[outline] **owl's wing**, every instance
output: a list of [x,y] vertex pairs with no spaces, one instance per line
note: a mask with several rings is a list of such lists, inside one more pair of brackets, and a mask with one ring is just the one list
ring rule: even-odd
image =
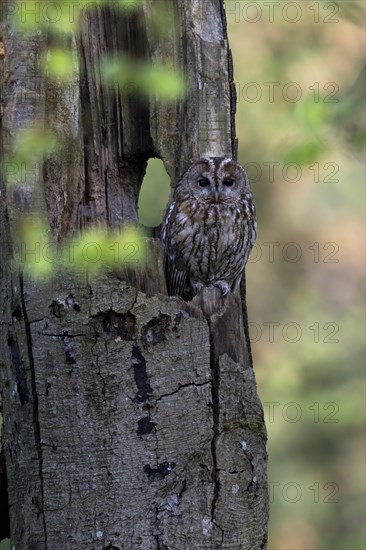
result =
[[232,286],[232,292],[234,292],[240,285],[242,277],[244,273],[244,268],[248,260],[250,254],[255,242],[257,235],[257,230],[256,213],[255,206],[250,195],[247,199],[247,202],[245,214],[245,222],[243,226],[244,234],[244,242],[247,244],[244,250],[243,263],[243,269],[242,271],[235,280]]
[[185,287],[187,278],[187,272],[176,268],[174,255],[166,254],[165,259],[165,270],[167,286],[169,295],[174,296],[174,295],[181,296]]
[[165,259],[165,272],[168,294],[181,296],[185,286],[187,278],[187,273],[181,260],[180,262],[177,256],[178,252],[174,244],[174,223],[177,206],[176,202],[174,201],[168,205],[163,221],[162,228],[162,239],[164,247]]

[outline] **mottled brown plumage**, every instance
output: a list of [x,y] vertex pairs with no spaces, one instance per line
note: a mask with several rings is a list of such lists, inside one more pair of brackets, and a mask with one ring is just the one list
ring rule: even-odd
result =
[[218,157],[202,158],[193,163],[175,187],[172,199],[169,203],[164,215],[162,227],[162,236],[165,252],[165,262],[168,291],[170,295],[181,295],[189,286],[195,295],[201,287],[213,285],[221,289],[223,295],[233,291],[239,286],[243,271],[256,236],[256,226],[255,209],[247,176],[243,168],[236,162],[230,159]]

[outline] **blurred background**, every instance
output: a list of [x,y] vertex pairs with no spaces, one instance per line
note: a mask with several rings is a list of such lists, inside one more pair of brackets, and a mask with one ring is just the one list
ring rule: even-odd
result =
[[[364,430],[365,410],[364,359],[365,332],[363,275],[365,262],[364,234],[365,56],[365,1],[323,2],[254,2],[227,0],[225,4],[237,92],[237,135],[239,139],[239,161],[247,167],[257,208],[259,233],[257,243],[247,267],[247,295],[255,372],[267,422],[271,511],[269,550],[363,550],[366,546],[363,527],[365,515],[365,476]],[[140,200],[140,220],[148,225],[158,225],[169,194],[169,184],[160,160],[151,160]],[[161,182],[161,193],[156,197],[156,182]]]

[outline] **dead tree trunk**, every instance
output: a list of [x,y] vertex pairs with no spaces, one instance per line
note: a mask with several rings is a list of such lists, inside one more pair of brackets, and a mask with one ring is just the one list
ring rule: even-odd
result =
[[[236,156],[234,121],[235,95],[223,7],[221,0],[170,0],[164,8],[175,13],[177,24],[163,42],[156,37],[152,23],[153,0],[145,0],[140,10],[129,15],[110,9],[95,9],[85,16],[81,36],[67,44],[80,62],[72,86],[57,85],[42,75],[39,58],[49,39],[42,33],[22,37],[13,29],[5,11],[2,25],[4,56],[0,56],[2,68],[2,154],[12,151],[15,131],[34,122],[55,129],[67,144],[66,152],[53,154],[36,173],[26,173],[16,187],[1,181],[0,208],[1,301],[0,318],[1,391],[3,414],[2,448],[6,466],[11,540],[16,550],[147,549],[265,549],[267,537],[266,436],[262,408],[257,395],[248,341],[244,294],[230,297],[222,313],[204,317],[198,306],[166,296],[159,241],[151,241],[151,260],[147,270],[135,276],[135,286],[110,273],[93,280],[59,273],[47,282],[36,283],[14,268],[11,259],[17,252],[17,225],[21,217],[36,212],[45,213],[55,244],[95,221],[111,228],[137,218],[137,200],[148,157],[160,156],[174,183],[192,160],[204,155]],[[188,92],[186,99],[168,103],[153,101],[144,105],[129,94],[104,88],[100,83],[99,63],[104,53],[120,52],[181,67],[186,73]],[[6,514],[1,519],[3,537],[6,533]]]

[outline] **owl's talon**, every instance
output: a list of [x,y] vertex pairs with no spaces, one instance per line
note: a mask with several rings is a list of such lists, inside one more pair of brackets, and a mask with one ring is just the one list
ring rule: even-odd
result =
[[205,285],[203,283],[199,282],[195,283],[192,283],[192,287],[195,293],[196,294],[203,289]]
[[225,296],[231,292],[231,286],[225,281],[218,281],[214,283],[213,286],[218,288],[221,290],[222,296]]

